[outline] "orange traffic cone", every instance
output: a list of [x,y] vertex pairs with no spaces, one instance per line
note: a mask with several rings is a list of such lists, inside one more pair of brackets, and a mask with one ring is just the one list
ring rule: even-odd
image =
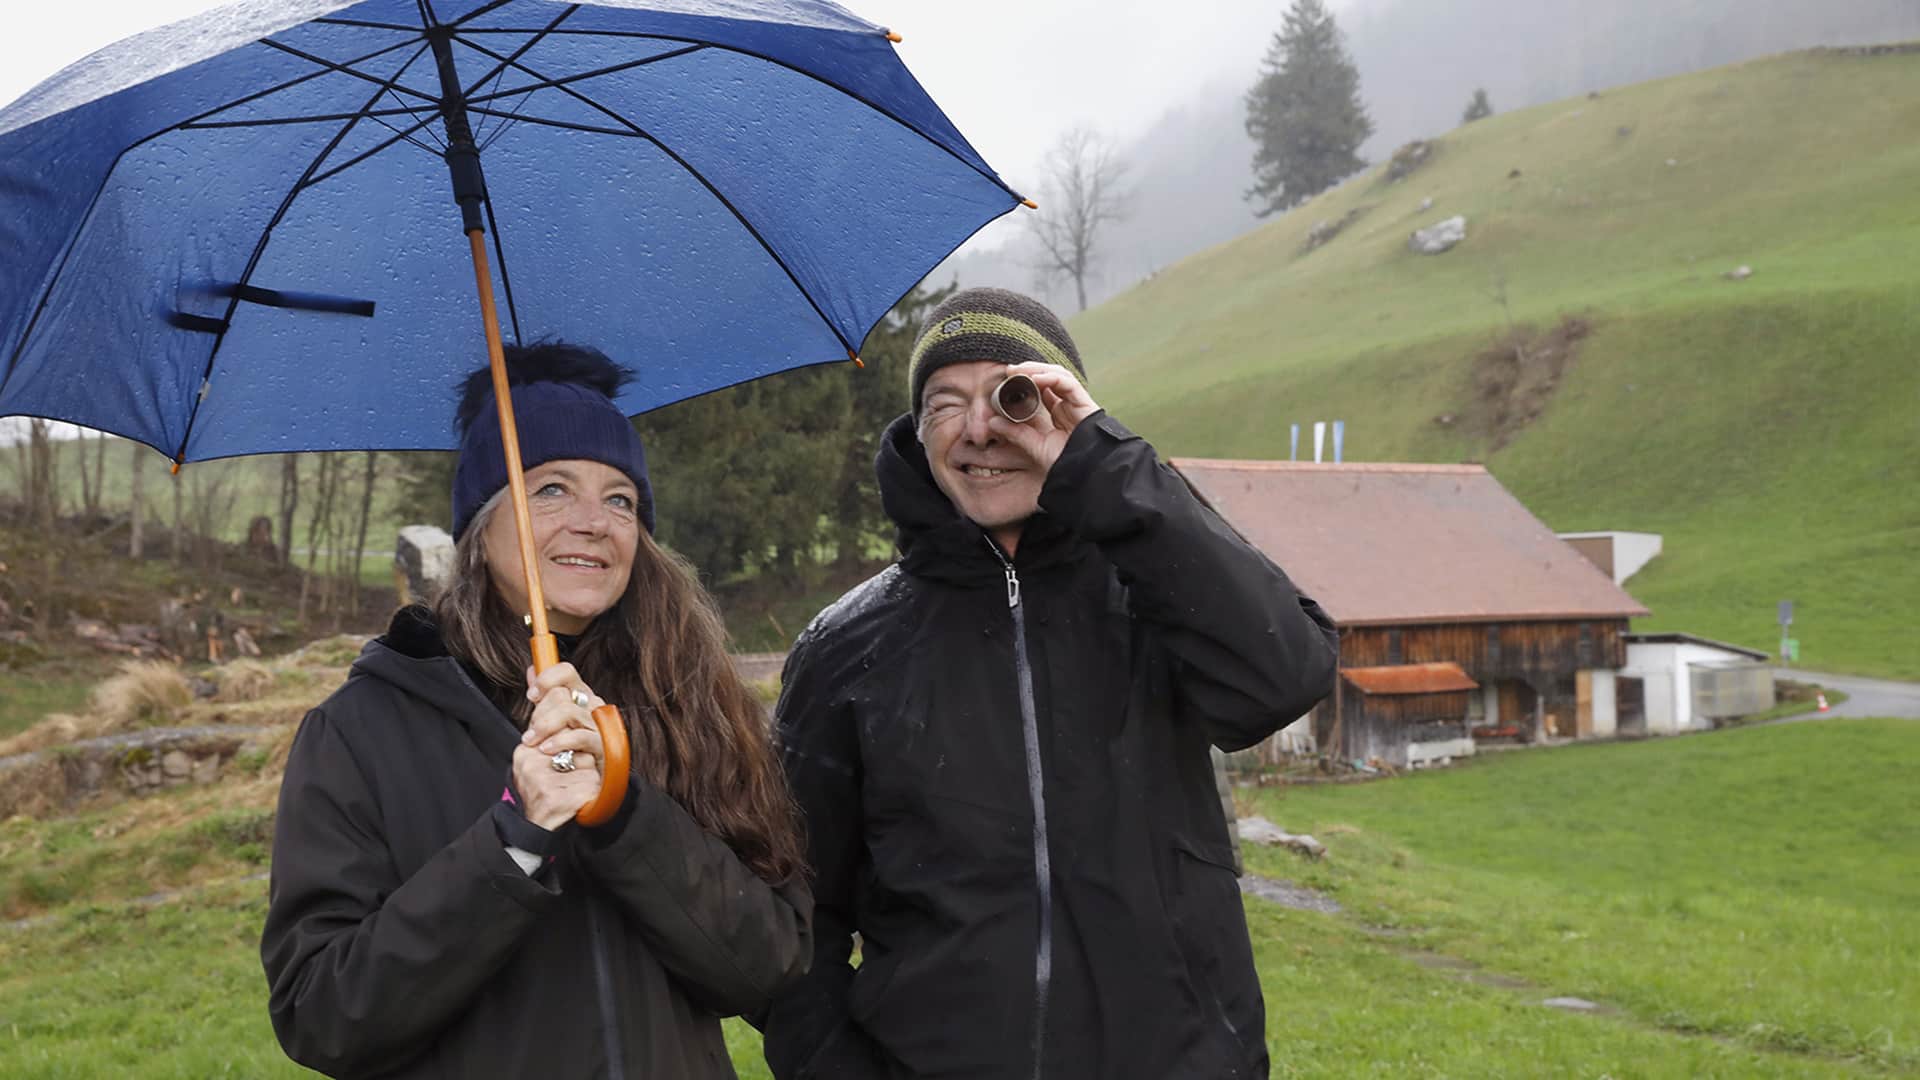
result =
[[1823,692],[1817,692],[1816,696],[1819,712],[1828,712],[1830,707],[1825,697]]

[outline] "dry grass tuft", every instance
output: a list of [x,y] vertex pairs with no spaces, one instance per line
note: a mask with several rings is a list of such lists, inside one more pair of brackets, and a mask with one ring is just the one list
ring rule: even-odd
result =
[[0,822],[18,816],[39,817],[60,809],[67,796],[66,769],[58,759],[48,756],[9,769],[0,775]]
[[90,699],[92,709],[107,726],[104,730],[121,730],[166,724],[193,701],[191,689],[176,665],[158,661],[130,661],[121,665],[119,672],[96,687]]
[[276,735],[263,748],[266,755],[265,763],[259,772],[262,777],[271,778],[276,788],[280,777],[283,775],[292,744],[299,725],[292,725]]
[[241,703],[255,701],[267,695],[275,686],[277,678],[273,670],[265,664],[252,659],[239,659],[216,669],[212,674],[218,686],[212,700],[219,703]]

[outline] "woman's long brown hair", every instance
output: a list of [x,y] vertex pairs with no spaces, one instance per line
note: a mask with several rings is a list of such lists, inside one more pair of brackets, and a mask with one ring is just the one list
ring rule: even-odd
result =
[[[629,729],[634,772],[675,799],[702,827],[722,839],[762,879],[777,885],[801,876],[805,866],[797,811],[774,753],[763,707],[733,667],[723,620],[687,561],[658,547],[641,528],[628,587],[615,606],[592,622],[569,659],[599,696],[619,706]],[[477,667],[517,705],[516,722],[524,724],[531,707],[524,696],[525,672],[531,661],[524,623],[492,589],[483,538],[488,520],[502,501],[498,494],[476,514],[457,545],[455,574],[433,607],[449,652]]]

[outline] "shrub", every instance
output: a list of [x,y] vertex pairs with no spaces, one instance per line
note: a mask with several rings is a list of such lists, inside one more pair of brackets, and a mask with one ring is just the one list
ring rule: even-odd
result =
[[121,665],[119,672],[96,687],[90,699],[92,709],[108,731],[163,724],[175,718],[192,700],[192,693],[186,680],[175,665],[158,661],[129,661]]
[[212,700],[222,703],[240,703],[258,700],[272,690],[276,683],[276,676],[272,669],[257,660],[241,659],[227,664],[211,673],[216,682],[216,689]]

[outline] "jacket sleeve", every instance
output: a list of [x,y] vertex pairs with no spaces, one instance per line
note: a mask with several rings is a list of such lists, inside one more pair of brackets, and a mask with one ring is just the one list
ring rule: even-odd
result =
[[706,830],[670,795],[635,777],[617,818],[600,827],[580,830],[572,847],[584,870],[611,896],[650,951],[696,1001],[720,1015],[734,1015],[761,1008],[777,990],[803,972],[811,955],[811,895],[801,879],[777,887],[762,880],[722,839]]
[[1150,445],[1103,411],[1081,421],[1048,475],[1040,496],[1040,508],[1101,549],[1129,589],[1132,613],[1158,630],[1157,639],[1172,654],[1178,691],[1210,724],[1214,743],[1227,751],[1249,747],[1299,717],[1332,691],[1337,665],[1337,635],[1331,621],[1314,601],[1299,594],[1283,572],[1202,502],[1182,478],[1161,462]]
[[813,661],[812,630],[797,644],[786,665],[775,719],[783,763],[806,824],[815,900],[813,956],[809,973],[752,1020],[764,1033],[764,1053],[777,1080],[824,1078],[871,1080],[890,1075],[879,1048],[848,1016],[848,996],[855,972],[850,962],[856,925],[854,909],[864,850],[860,755],[850,716],[833,705],[832,677]]
[[290,752],[276,817],[269,907],[260,949],[270,988],[269,1008],[276,1035],[291,1059],[331,1075],[360,1074],[392,1068],[431,1046],[436,1034],[472,1000],[517,947],[524,933],[559,898],[512,862],[487,814],[403,881],[398,877],[389,853],[380,811],[345,735],[320,709],[306,716]]

